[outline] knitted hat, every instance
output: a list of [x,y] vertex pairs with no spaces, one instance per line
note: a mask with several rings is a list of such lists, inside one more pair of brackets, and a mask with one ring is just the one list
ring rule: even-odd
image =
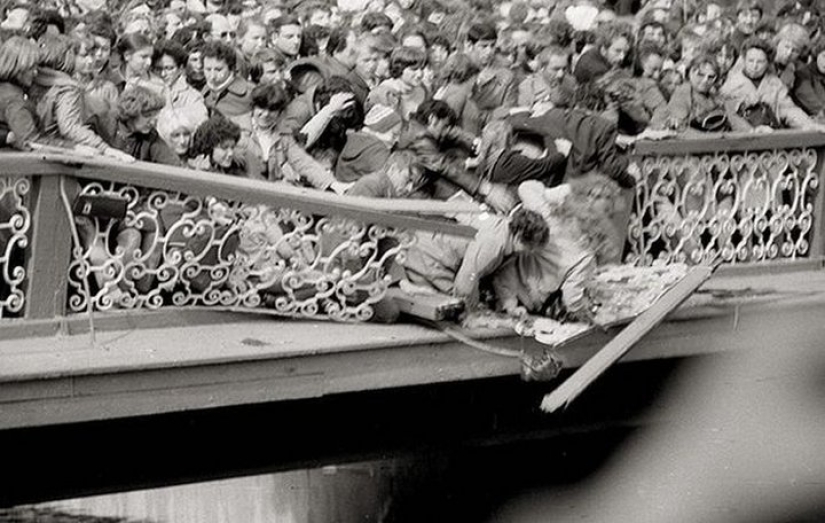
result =
[[386,106],[378,104],[372,107],[366,115],[364,125],[374,132],[383,133],[387,132],[397,125],[402,123],[401,117],[392,109]]

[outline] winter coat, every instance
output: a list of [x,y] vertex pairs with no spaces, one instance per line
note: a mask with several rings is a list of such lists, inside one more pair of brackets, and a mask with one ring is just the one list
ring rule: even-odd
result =
[[82,87],[66,73],[48,68],[40,68],[35,81],[39,86],[47,89],[37,104],[37,110],[44,137],[67,139],[70,143],[88,146],[102,151],[110,146],[88,125],[89,117],[86,109],[84,95]]
[[799,69],[796,76],[792,92],[792,98],[808,115],[815,116],[820,115],[825,109],[825,74],[821,73],[818,68],[815,59],[813,62]]
[[39,132],[37,114],[35,105],[29,100],[27,94],[19,85],[9,82],[0,82],[0,124],[5,125],[15,136],[15,140],[12,145],[16,148],[21,149],[25,148],[25,144],[38,136]]
[[186,113],[190,121],[197,122],[202,122],[208,120],[208,111],[202,94],[187,83],[185,75],[181,75],[168,90],[167,107],[173,109],[178,112]]
[[251,131],[251,122],[252,102],[251,95],[254,85],[236,75],[227,86],[217,91],[213,91],[207,86],[203,90],[204,102],[210,114],[217,112],[239,125],[243,130]]
[[788,93],[788,89],[776,75],[767,72],[758,84],[746,76],[742,71],[731,71],[720,90],[720,94],[725,100],[726,106],[730,112],[738,114],[740,108],[754,105],[761,102],[771,108],[778,119],[786,126],[792,128],[802,128],[810,126],[813,122],[803,110],[793,102]]
[[270,135],[272,142],[268,152],[264,153],[260,137],[254,130],[250,135],[242,137],[236,148],[236,153],[250,162],[249,169],[250,178],[274,181],[286,180],[291,181],[304,180],[317,189],[326,190],[335,180],[331,172],[322,166],[298,144],[290,134],[275,133]]
[[378,171],[383,167],[392,152],[389,146],[374,136],[364,132],[352,132],[348,134],[346,143],[339,156],[335,169],[335,176],[338,181],[345,182],[354,182],[366,175]]
[[581,83],[591,82],[596,80],[612,69],[611,65],[601,53],[599,47],[592,47],[581,55],[574,68],[574,75],[577,81]]

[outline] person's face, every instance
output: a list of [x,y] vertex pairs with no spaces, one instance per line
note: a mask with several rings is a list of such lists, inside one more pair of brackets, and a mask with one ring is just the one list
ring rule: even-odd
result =
[[131,127],[134,132],[141,134],[148,134],[156,127],[159,111],[154,111],[150,113],[144,113],[132,120]]
[[174,130],[170,136],[170,144],[173,150],[177,155],[181,156],[187,153],[189,149],[192,133],[189,129],[183,127]]
[[232,44],[235,37],[235,34],[226,18],[222,16],[215,16],[212,20],[211,24],[210,35],[211,39],[217,41],[222,41],[228,44]]
[[148,73],[150,69],[153,50],[152,46],[144,48],[138,49],[130,53],[125,53],[124,57],[128,68],[134,75],[142,76]]
[[206,57],[203,61],[203,71],[207,86],[214,89],[225,83],[231,77],[231,72],[225,60],[223,60],[216,57]]
[[189,54],[187,61],[187,68],[192,71],[198,72],[202,72],[204,67],[202,55],[200,51],[196,51]]
[[280,112],[270,110],[266,108],[257,107],[253,107],[252,114],[252,121],[255,126],[260,129],[272,129],[276,127],[278,123],[280,115]]
[[428,123],[427,128],[430,134],[435,137],[439,138],[445,135],[450,128],[449,121],[445,119],[440,119],[435,117],[431,115],[428,119]]
[[608,47],[602,49],[602,54],[609,63],[614,66],[618,66],[623,63],[630,49],[629,41],[624,37],[621,37],[614,39]]
[[712,65],[705,63],[691,69],[689,76],[689,79],[692,87],[698,92],[702,94],[708,94],[714,85],[717,79],[717,72]]
[[243,53],[247,56],[253,56],[258,51],[264,47],[266,43],[266,39],[267,35],[264,27],[252,24],[242,38],[240,46]]
[[777,43],[775,62],[781,65],[785,65],[793,62],[799,58],[801,51],[793,42],[787,39],[782,39]]
[[168,13],[165,18],[165,27],[164,31],[166,39],[171,39],[178,30],[183,26],[182,21],[179,15],[175,13]]
[[665,32],[663,28],[659,26],[646,26],[641,36],[641,40],[644,42],[649,42],[662,48],[666,43],[666,37]]
[[470,57],[478,64],[483,67],[491,64],[495,55],[495,48],[496,40],[480,40],[470,45]]
[[740,11],[737,15],[737,21],[736,26],[740,32],[746,35],[749,35],[753,34],[761,19],[761,14],[759,10],[753,9],[747,9]]
[[430,63],[434,65],[439,65],[445,63],[449,56],[449,52],[447,48],[443,46],[439,45],[435,45],[430,48],[429,58]]
[[157,73],[167,86],[175,83],[181,74],[180,68],[172,57],[168,55],[163,55],[157,63]]
[[169,7],[182,21],[187,11],[186,2],[179,0],[172,0]]
[[413,34],[415,35],[407,35],[402,41],[401,45],[404,47],[412,47],[421,49],[427,51],[427,46],[422,36]]
[[641,65],[642,69],[642,78],[649,78],[658,81],[661,75],[661,72],[664,61],[660,55],[653,54],[646,56]]
[[400,79],[407,85],[411,87],[419,87],[422,85],[423,75],[424,72],[422,67],[406,67],[402,72]]
[[84,76],[90,76],[96,74],[94,48],[91,46],[81,45],[75,56],[75,73]]
[[260,82],[263,85],[273,85],[280,84],[284,79],[284,74],[282,69],[274,62],[266,62],[262,64],[262,72]]
[[665,95],[666,94],[669,97],[681,83],[681,77],[676,73],[669,73],[664,75],[664,76],[660,82],[660,87]]
[[715,56],[717,64],[723,73],[727,73],[732,67],[735,61],[735,56],[732,50],[726,46],[721,47]]
[[380,81],[390,78],[389,68],[390,60],[388,55],[381,54],[375,66],[374,79]]
[[288,56],[292,57],[297,56],[300,48],[302,32],[302,29],[300,25],[284,25],[277,31],[274,43],[276,48]]
[[764,75],[768,66],[768,60],[764,51],[756,48],[752,48],[747,50],[744,57],[744,64],[743,73],[749,78],[754,80],[761,79]]
[[236,142],[230,139],[228,139],[215,146],[212,153],[212,163],[217,166],[224,168],[228,168],[231,167],[234,156],[234,150]]
[[377,68],[379,62],[382,58],[382,54],[375,50],[369,48],[361,47],[358,57],[355,64],[355,70],[365,81],[374,78]]
[[111,43],[107,38],[100,36],[93,36],[94,48],[93,52],[94,54],[94,68],[96,72],[100,72],[109,62],[111,55]]
[[602,26],[610,23],[616,20],[617,16],[615,12],[611,10],[601,10],[597,15],[595,19],[596,26]]
[[561,81],[565,74],[568,63],[568,57],[565,55],[550,55],[546,66],[545,67],[545,74],[550,78],[556,81]]
[[705,13],[705,22],[710,22],[721,18],[722,14],[722,7],[718,4],[714,4],[712,3],[707,5]]

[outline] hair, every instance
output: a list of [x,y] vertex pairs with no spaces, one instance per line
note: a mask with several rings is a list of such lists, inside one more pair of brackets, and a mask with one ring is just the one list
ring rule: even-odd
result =
[[603,47],[608,47],[616,40],[620,38],[625,38],[632,48],[634,44],[633,35],[631,29],[625,24],[621,22],[614,22],[599,28],[599,30],[596,36],[595,45],[600,48]]
[[469,42],[473,44],[483,40],[497,40],[498,35],[497,33],[496,26],[491,22],[476,22],[471,25],[467,32],[466,37]]
[[117,35],[111,18],[107,13],[101,12],[94,12],[86,16],[85,30],[90,36],[106,38],[113,47],[117,39]]
[[697,56],[690,62],[686,71],[688,76],[695,69],[704,65],[711,65],[715,71],[718,77],[721,73],[720,68],[716,59],[712,54],[705,53]]
[[641,40],[644,32],[648,27],[652,27],[659,28],[663,30],[666,38],[668,34],[667,28],[664,24],[656,20],[652,19],[645,19],[640,26],[638,32],[638,39]]
[[160,111],[165,106],[165,100],[153,91],[143,86],[134,86],[124,91],[120,96],[118,101],[117,116],[120,121],[126,122],[147,114]]
[[263,73],[263,65],[267,63],[272,63],[282,68],[286,68],[287,60],[282,53],[270,48],[262,48],[253,55],[250,61],[250,67],[249,74],[250,78],[253,83],[259,83]]
[[360,30],[364,32],[370,32],[380,27],[385,27],[389,30],[393,29],[394,24],[391,18],[384,13],[376,12],[365,13],[360,24]]
[[193,135],[190,150],[190,156],[206,155],[210,156],[216,147],[226,140],[230,140],[236,143],[240,140],[241,130],[239,126],[219,113],[216,113],[198,126]]
[[347,46],[347,40],[349,35],[353,31],[352,27],[346,26],[342,26],[333,28],[330,33],[326,48],[327,54],[332,55],[344,51]]
[[253,17],[251,18],[247,18],[241,19],[238,25],[236,33],[237,38],[240,39],[244,37],[249,30],[253,27],[260,27],[264,29],[269,37],[269,28],[266,23],[262,18],[258,17]]
[[272,20],[269,24],[269,28],[274,34],[280,31],[282,27],[292,25],[302,26],[301,21],[296,16],[288,15],[283,15]]
[[405,29],[398,37],[399,42],[403,42],[404,39],[408,37],[418,37],[422,39],[426,48],[429,49],[430,43],[430,36],[422,29],[415,27],[411,27]]
[[153,65],[157,65],[164,56],[170,56],[178,67],[185,67],[188,60],[188,54],[181,44],[170,40],[161,40],[155,45],[152,61]]
[[774,38],[774,45],[778,45],[781,40],[789,40],[793,42],[800,51],[801,55],[805,56],[811,44],[809,33],[802,25],[795,23],[787,23],[782,25]]
[[739,0],[736,5],[735,13],[737,14],[743,11],[748,10],[759,10],[760,16],[765,14],[764,6],[762,4],[759,0]]
[[57,10],[49,9],[32,13],[29,34],[33,39],[38,40],[47,30],[49,25],[55,26],[58,30],[60,34],[65,34],[66,24],[64,19]]
[[479,68],[466,54],[460,53],[456,53],[448,58],[442,70],[444,77],[444,81],[448,82],[463,83],[479,72]]
[[161,111],[158,117],[157,130],[161,138],[168,143],[172,135],[176,130],[185,129],[193,134],[200,122],[196,119],[190,111],[175,109],[166,106]]
[[253,107],[261,108],[276,112],[284,110],[290,100],[284,89],[279,86],[273,85],[260,85],[253,89],[251,95]]
[[453,47],[452,43],[449,38],[442,34],[439,33],[432,36],[429,41],[429,48],[432,49],[432,47],[439,46],[444,47],[449,52]]
[[749,37],[742,44],[740,52],[740,56],[744,56],[749,49],[758,49],[763,51],[766,55],[769,62],[772,62],[775,54],[773,46],[766,40],[756,37]]
[[328,38],[330,34],[330,28],[314,25],[306,26],[303,32],[301,44],[299,51],[299,55],[304,56],[313,56],[319,54],[320,48],[318,41]]
[[75,60],[75,55],[72,40],[64,35],[53,35],[45,34],[39,41],[40,52],[39,65],[46,68],[57,70],[70,75],[74,72]]
[[419,48],[407,47],[401,47],[392,52],[390,59],[389,73],[392,78],[400,78],[405,68],[414,68],[418,69],[422,67],[426,64],[427,57],[426,52]]
[[117,51],[120,56],[125,58],[125,54],[134,52],[141,49],[154,47],[150,38],[140,33],[124,34],[116,45]]
[[[347,138],[346,131],[350,129],[359,129],[363,126],[365,114],[363,104],[355,98],[350,105],[332,117],[326,129],[314,146],[320,149],[331,148],[340,151],[346,142]],[[353,93],[353,87],[347,79],[339,76],[332,76],[319,85],[314,96],[314,102],[320,106],[328,104],[332,96],[337,93]]]
[[536,56],[541,67],[547,66],[552,56],[563,56],[567,58],[569,63],[571,52],[569,48],[565,48],[555,44],[551,44],[542,48],[542,50]]
[[447,120],[449,124],[455,126],[458,122],[458,117],[456,113],[445,101],[429,99],[421,103],[415,112],[411,116],[412,119],[426,126],[431,116],[441,120]]
[[508,225],[509,233],[527,246],[538,247],[546,245],[549,239],[550,230],[546,221],[538,212],[523,208],[518,208],[513,214]]
[[38,64],[39,58],[39,50],[37,44],[26,38],[19,36],[13,36],[0,45],[0,81],[12,81],[21,73],[25,71],[30,70]]
[[223,42],[219,41],[209,41],[204,44],[201,51],[204,59],[211,58],[224,61],[230,70],[234,70],[236,65],[237,57],[234,48]]
[[641,73],[644,61],[650,56],[659,56],[664,59],[668,56],[665,50],[658,46],[648,42],[638,47],[635,54],[635,68],[637,73]]

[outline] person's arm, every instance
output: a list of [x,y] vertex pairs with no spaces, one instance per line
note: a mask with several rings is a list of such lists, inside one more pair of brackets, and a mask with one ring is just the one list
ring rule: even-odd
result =
[[60,135],[76,144],[92,147],[102,152],[109,148],[108,144],[88,126],[83,122],[82,93],[75,89],[62,91],[55,99],[55,115]]
[[308,181],[314,188],[326,190],[333,186],[336,180],[333,174],[319,163],[308,153],[289,135],[282,135],[280,139],[284,141],[284,148],[286,156],[286,161],[298,176]]
[[777,117],[786,123],[790,128],[805,129],[809,129],[816,126],[815,122],[797,105],[794,102],[789,95],[787,87],[783,84],[779,77],[775,78],[776,90],[776,102],[778,110]]
[[26,149],[29,142],[38,136],[37,122],[34,116],[27,107],[25,100],[16,98],[8,101],[4,115],[10,131],[14,134],[14,140],[12,146],[18,149]]
[[454,294],[460,297],[472,299],[477,296],[479,280],[493,273],[502,263],[506,256],[510,254],[509,239],[509,229],[507,220],[498,219],[480,229],[475,238],[468,247],[455,278]]
[[814,116],[821,112],[825,107],[825,96],[817,92],[814,86],[814,80],[809,72],[803,69],[796,77],[794,86],[792,92],[792,97],[799,106],[809,115]]
[[331,98],[329,103],[322,108],[302,127],[300,131],[306,138],[305,147],[309,148],[320,138],[330,122],[341,110],[352,105],[354,98],[353,93],[336,93]]

